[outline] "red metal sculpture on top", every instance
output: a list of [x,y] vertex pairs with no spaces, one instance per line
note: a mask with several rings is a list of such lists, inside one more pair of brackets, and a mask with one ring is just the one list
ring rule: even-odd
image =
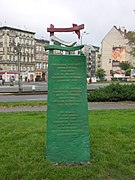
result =
[[79,40],[80,38],[80,30],[84,29],[84,24],[79,25],[75,24],[73,24],[73,27],[67,28],[54,28],[54,25],[52,24],[50,24],[50,28],[47,28],[47,32],[50,32],[50,36],[54,36],[54,32],[71,32],[75,31],[75,32],[78,36]]

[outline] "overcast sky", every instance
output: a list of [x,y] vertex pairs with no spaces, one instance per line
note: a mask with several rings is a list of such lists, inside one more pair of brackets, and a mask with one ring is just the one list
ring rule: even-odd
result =
[[[100,46],[100,44],[105,35],[109,32],[111,28],[115,25],[119,28],[124,26],[128,30],[135,30],[135,0],[0,0],[0,26],[9,26],[26,30],[36,32],[36,38],[40,38],[49,39],[49,33],[47,33],[47,27],[49,27],[51,23],[56,27],[71,27],[72,23],[81,24],[85,24],[85,29],[80,32],[86,31],[90,34],[86,35],[83,35],[83,43],[96,45]],[[61,33],[63,34],[57,33],[55,35],[62,38],[67,41],[77,41],[78,43],[81,42],[77,40],[77,35],[72,33]]]

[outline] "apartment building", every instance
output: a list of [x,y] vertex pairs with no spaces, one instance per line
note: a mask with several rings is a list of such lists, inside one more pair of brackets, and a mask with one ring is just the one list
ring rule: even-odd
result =
[[123,77],[125,76],[121,69],[120,70],[119,63],[121,62],[125,62],[125,61],[129,62],[134,65],[135,65],[135,58],[129,54],[131,48],[128,44],[128,40],[126,36],[126,30],[123,26],[122,28],[117,28],[116,26],[113,26],[112,28],[107,34],[102,41],[101,46],[101,66],[106,72],[106,76],[107,80],[111,80],[111,79],[114,75],[117,77]]
[[86,66],[87,70],[87,77],[92,78],[90,77],[95,77],[96,72],[97,68],[97,62],[98,64],[98,69],[100,66],[100,51],[99,53],[100,48],[96,46],[90,45],[84,45],[84,47],[82,51],[83,51],[86,57],[86,61],[87,67]]
[[48,76],[48,52],[45,51],[44,47],[45,45],[49,45],[49,41],[42,39],[35,39],[35,81],[45,81],[46,83]]
[[[14,78],[17,82],[18,78],[18,71],[20,71],[21,80],[24,81],[34,81],[35,77],[34,73],[35,69],[34,47],[34,40],[35,32],[28,31],[10,27],[6,26],[2,26],[4,27],[0,27],[0,80],[1,78],[5,79],[5,81],[9,82],[11,78]],[[20,69],[18,69],[19,62],[20,60]]]
[[[34,81],[47,81],[48,77],[48,52],[45,51],[44,48],[45,45],[49,45],[49,41],[42,39],[36,39],[35,36],[35,32],[14,28],[6,26],[2,26],[4,27],[0,27],[0,79],[4,79],[7,83],[8,82],[12,79],[18,81],[20,75],[21,81],[25,82]],[[85,45],[83,49],[84,54],[86,55],[87,67],[87,77],[95,77],[96,69],[100,67],[101,63],[100,62],[100,56],[99,47],[94,46],[90,45]],[[62,53],[64,52],[55,50],[53,54],[64,54]],[[70,54],[75,54],[75,52],[70,52]],[[67,52],[63,53],[67,55]]]

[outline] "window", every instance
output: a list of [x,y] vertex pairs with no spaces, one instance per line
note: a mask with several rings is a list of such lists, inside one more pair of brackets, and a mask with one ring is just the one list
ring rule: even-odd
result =
[[9,43],[14,43],[15,42],[15,38],[13,37],[9,37]]
[[11,72],[13,70],[13,66],[11,65],[9,69]]
[[17,66],[14,66],[14,70],[17,70]]
[[36,66],[37,70],[40,66],[39,63],[37,63]]
[[15,59],[15,55],[13,55],[13,61],[17,60]]
[[23,67],[23,71],[26,71],[26,67]]
[[9,60],[11,61],[12,60],[12,56],[9,56]]
[[40,70],[42,67],[41,62],[40,64]]
[[3,47],[3,42],[0,42],[0,47]]
[[110,70],[110,74],[112,77],[113,73],[113,70]]
[[23,58],[23,59],[25,63],[25,55]]
[[38,52],[38,46],[36,46],[36,52]]

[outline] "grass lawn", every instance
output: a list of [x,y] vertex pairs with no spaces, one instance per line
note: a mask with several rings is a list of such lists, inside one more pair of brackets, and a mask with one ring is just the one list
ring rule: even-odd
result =
[[75,166],[52,166],[50,162],[47,162],[45,157],[46,119],[46,113],[44,112],[0,113],[0,180],[44,180],[42,179],[51,180],[70,180],[105,179],[103,180],[109,179],[120,180],[135,179],[135,110],[94,110],[89,112],[89,118],[91,149],[91,156],[90,165]]
[[[15,107],[30,106],[32,107],[37,106],[43,106],[47,105],[47,101],[43,100],[38,101],[36,100],[34,101],[29,101],[15,102],[0,102],[0,107],[10,108],[11,107]],[[121,101],[122,103],[129,104],[135,104],[135,101]]]
[[21,106],[19,107],[26,106],[33,106],[31,107],[36,106],[42,106],[47,105],[47,101],[43,100],[42,101],[38,101],[34,100],[36,101],[29,101],[15,102],[0,102],[0,107],[5,107],[9,108],[12,107],[16,107]]

